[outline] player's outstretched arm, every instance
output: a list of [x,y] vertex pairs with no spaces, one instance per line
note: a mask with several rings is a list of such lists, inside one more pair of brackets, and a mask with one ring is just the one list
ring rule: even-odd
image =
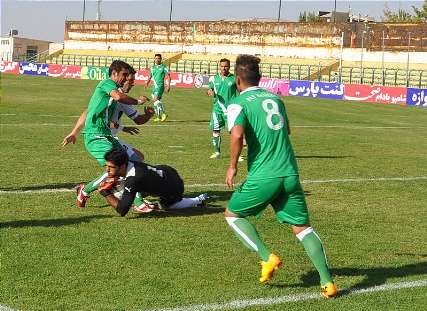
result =
[[77,121],[72,131],[63,139],[62,146],[65,146],[70,143],[75,143],[80,132],[83,127],[84,127],[86,119],[87,113],[87,109],[85,109]]
[[119,90],[114,90],[112,91],[111,91],[110,95],[113,99],[114,100],[123,104],[130,105],[141,105],[149,101],[148,97],[142,95],[137,99],[136,99],[118,91]]

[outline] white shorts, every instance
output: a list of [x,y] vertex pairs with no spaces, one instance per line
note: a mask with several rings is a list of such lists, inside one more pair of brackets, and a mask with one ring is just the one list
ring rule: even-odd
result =
[[115,137],[118,142],[119,142],[122,147],[127,153],[128,157],[131,158],[134,154],[135,156],[135,152],[132,150],[134,149],[133,146],[130,145],[121,140],[117,137]]

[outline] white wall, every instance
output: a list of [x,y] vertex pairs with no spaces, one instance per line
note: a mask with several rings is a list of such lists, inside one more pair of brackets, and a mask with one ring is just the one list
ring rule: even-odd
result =
[[[81,49],[88,50],[108,50],[108,48],[113,51],[139,51],[187,53],[239,54],[256,54],[270,56],[278,56],[294,58],[323,59],[334,59],[339,60],[340,56],[340,48],[315,48],[293,47],[270,47],[250,46],[234,45],[230,44],[226,45],[171,45],[149,44],[110,43],[100,42],[76,41],[70,40],[64,42],[64,49],[77,50]],[[385,52],[384,55],[385,62],[392,63],[406,63],[407,59],[407,52]],[[343,51],[343,61],[359,61],[361,56],[361,48],[345,48]],[[410,52],[410,62],[413,63],[427,64],[427,52]],[[363,61],[381,62],[382,56],[382,52],[368,52],[364,49]]]
[[8,37],[0,37],[0,60],[11,61],[12,61],[13,53],[13,37],[12,37],[6,36]]
[[64,44],[62,43],[50,43],[49,46],[49,55],[63,49],[64,48]]

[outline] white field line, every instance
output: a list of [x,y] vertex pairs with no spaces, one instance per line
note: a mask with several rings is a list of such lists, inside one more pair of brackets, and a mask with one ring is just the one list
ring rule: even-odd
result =
[[[367,178],[358,178],[336,179],[314,180],[302,180],[301,183],[304,184],[311,184],[334,183],[346,183],[369,182],[398,181],[403,182],[410,181],[427,180],[427,176],[420,176],[416,177],[389,177]],[[73,192],[76,190],[73,188],[52,188],[48,189],[28,190],[0,190],[0,195],[15,194],[31,194],[50,193]],[[222,187],[226,187],[226,183],[210,183],[202,184],[196,183],[198,184],[193,184],[185,185],[185,188],[189,189],[194,188],[207,188]],[[238,187],[238,184],[234,185]]]
[[[305,294],[299,294],[289,295],[267,298],[262,298],[243,300],[236,300],[223,303],[205,304],[193,305],[182,307],[158,309],[151,310],[153,311],[208,311],[233,309],[231,310],[257,306],[268,306],[292,302],[311,300],[323,299],[320,293],[307,293]],[[353,289],[346,292],[345,289],[343,292],[345,296],[386,291],[418,287],[427,286],[427,279],[422,280],[387,284],[365,288],[359,289]]]
[[[324,298],[318,293],[307,293],[305,294],[299,294],[289,295],[267,298],[262,298],[243,300],[237,300],[224,303],[191,305],[183,307],[156,309],[151,310],[153,311],[210,311],[232,309],[239,309],[254,306],[268,306],[292,302],[311,300],[319,300]],[[359,289],[355,289],[348,291],[342,290],[345,296],[357,295],[361,294],[394,290],[427,286],[427,279],[424,280],[412,281],[387,284],[371,287]],[[17,311],[5,305],[0,305],[0,311]],[[142,311],[142,309],[137,310]]]

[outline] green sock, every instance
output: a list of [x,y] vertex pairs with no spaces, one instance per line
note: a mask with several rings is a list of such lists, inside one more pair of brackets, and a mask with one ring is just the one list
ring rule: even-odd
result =
[[133,203],[135,206],[139,206],[143,204],[144,203],[142,195],[138,192],[135,197]]
[[108,175],[107,173],[102,173],[104,174],[100,176],[90,182],[86,184],[83,190],[88,195],[97,189],[99,185]]
[[329,282],[333,282],[333,280],[328,266],[326,257],[321,240],[311,227],[309,227],[303,231],[298,234],[297,237],[303,245],[305,250],[319,274],[320,278],[320,283],[322,286]]
[[212,143],[214,148],[214,152],[216,152],[220,153],[221,136],[217,135],[219,136],[213,136],[212,139]]
[[226,220],[237,236],[243,243],[247,247],[251,250],[256,251],[259,256],[263,261],[267,261],[271,253],[266,246],[259,236],[259,235],[256,229],[250,222],[243,218],[231,217],[226,217]]

